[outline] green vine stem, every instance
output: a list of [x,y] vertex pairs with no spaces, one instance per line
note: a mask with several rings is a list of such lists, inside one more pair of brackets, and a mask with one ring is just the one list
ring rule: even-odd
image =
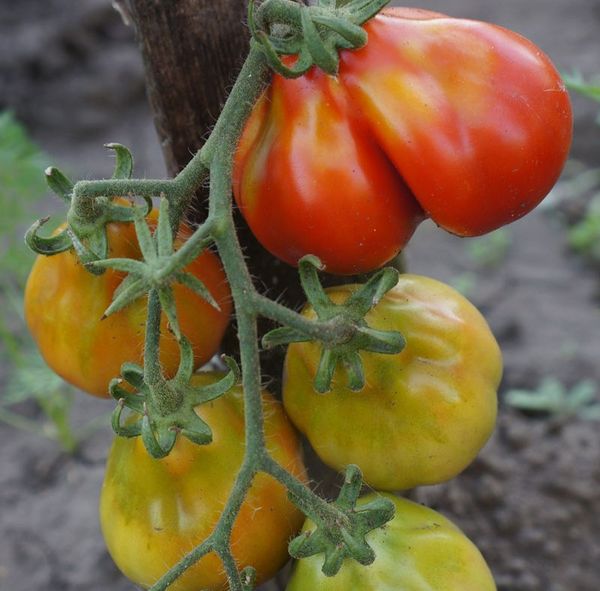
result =
[[[209,213],[207,218],[173,257],[182,257],[211,238],[216,245],[231,288],[237,321],[245,407],[245,456],[229,498],[212,533],[159,579],[149,591],[163,591],[207,553],[214,552],[220,557],[228,577],[231,591],[244,591],[249,588],[250,572],[239,573],[229,545],[233,525],[249,488],[258,471],[266,472],[284,485],[294,501],[304,512],[319,516],[323,522],[349,526],[348,515],[338,507],[325,501],[274,461],[265,449],[261,391],[261,378],[257,324],[257,316],[264,316],[305,334],[309,338],[333,345],[349,342],[356,335],[356,327],[342,316],[322,320],[311,320],[259,294],[253,285],[234,226],[231,189],[233,156],[245,123],[253,106],[266,85],[270,72],[267,51],[254,40],[247,58],[213,131],[203,147],[173,180],[141,180],[122,178],[94,181],[80,181],[73,186],[71,208],[88,213],[94,209],[94,199],[108,195],[119,195],[149,198],[161,196],[169,200],[168,215],[172,233],[176,232],[195,192],[206,178],[210,177]],[[161,305],[156,288],[149,291],[144,362],[144,381],[150,385],[160,384],[163,379],[160,371],[159,348]],[[276,18],[278,9],[284,16],[297,15],[301,5],[287,0],[266,0],[256,11],[268,10],[269,19]],[[157,396],[168,395],[168,388],[156,388]]]

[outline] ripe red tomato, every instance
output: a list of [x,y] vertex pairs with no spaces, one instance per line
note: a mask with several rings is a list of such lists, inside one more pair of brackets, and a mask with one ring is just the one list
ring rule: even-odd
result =
[[[201,447],[180,436],[168,457],[157,460],[149,456],[140,437],[129,439],[116,437],[109,455],[100,502],[100,521],[108,550],[123,573],[138,585],[148,588],[211,533],[227,501],[244,456],[244,405],[241,387],[236,387],[220,398],[196,407],[197,414],[211,426],[214,441]],[[288,540],[297,533],[304,519],[302,513],[289,501],[285,487],[263,472],[255,477],[234,524],[230,546],[240,569],[250,564],[256,569],[258,582],[271,578],[289,558],[287,551]],[[299,440],[278,402],[268,392],[263,392],[266,443],[269,453],[290,472],[302,480],[306,479]],[[226,588],[226,577],[218,557],[212,553],[202,559],[169,587],[170,591],[221,591]],[[217,374],[202,373],[192,377],[195,386],[210,384],[218,378]]]
[[[25,314],[28,326],[46,362],[57,374],[80,389],[99,397],[109,397],[108,384],[112,378],[118,377],[122,363],[127,361],[142,363],[147,303],[145,298],[141,298],[126,308],[101,321],[102,315],[111,302],[114,292],[124,277],[123,273],[109,270],[99,277],[86,271],[71,250],[52,256],[38,256],[28,279],[25,292]],[[206,250],[185,269],[203,281],[221,308],[220,312],[186,287],[177,284],[173,286],[181,330],[192,343],[196,368],[210,359],[218,350],[231,313],[231,294],[218,257]],[[132,223],[108,223],[107,228],[110,257],[142,258]],[[160,361],[166,376],[171,377],[175,374],[179,363],[179,348],[175,338],[168,329],[166,319],[163,314],[160,345]],[[154,210],[150,215],[150,223],[156,223],[157,216]],[[189,229],[182,227],[181,234],[189,233]]]
[[[352,560],[345,560],[338,574],[333,577],[326,577],[321,571],[323,555],[317,555],[298,561],[286,591],[392,591],[496,591],[496,587],[490,570],[478,549],[453,523],[436,511],[405,499],[384,495],[394,503],[396,511],[394,518],[383,527],[375,529],[366,535],[366,540],[376,553],[376,559],[370,566],[364,566]],[[371,494],[359,500],[359,506],[373,500],[377,495]],[[312,524],[308,521],[304,529],[310,529]]]
[[234,192],[237,203],[258,240],[276,256],[293,265],[306,253],[318,255],[331,273],[350,274],[369,271],[389,261],[406,244],[418,223],[427,215],[443,228],[461,236],[477,236],[516,220],[534,208],[555,183],[566,158],[571,139],[572,119],[569,99],[563,83],[552,63],[536,46],[516,33],[488,23],[452,18],[418,9],[388,9],[367,23],[368,43],[363,49],[342,52],[338,77],[332,77],[315,68],[294,81],[273,74],[272,82],[258,102],[246,126],[235,159]]
[[[321,394],[314,390],[313,381],[319,363],[321,347],[315,342],[295,343],[289,346],[286,356],[283,381],[283,400],[287,414],[299,430],[305,434],[315,451],[326,464],[341,471],[349,464],[357,464],[361,469],[366,483],[378,489],[397,490],[443,482],[455,476],[471,463],[494,429],[497,409],[496,391],[501,378],[502,364],[500,349],[484,318],[470,302],[449,286],[430,278],[403,274],[398,282],[364,318],[373,329],[399,331],[406,340],[406,347],[397,355],[360,351],[366,384],[360,392],[350,391],[345,368],[337,367],[329,393]],[[357,289],[358,285],[344,285],[326,290],[334,303],[341,304]],[[312,319],[316,314],[308,305],[302,313]]]

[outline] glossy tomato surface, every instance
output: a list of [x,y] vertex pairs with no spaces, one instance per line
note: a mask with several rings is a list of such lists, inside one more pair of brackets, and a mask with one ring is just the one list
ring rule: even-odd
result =
[[[38,256],[28,279],[25,294],[25,314],[28,326],[45,360],[53,370],[67,381],[87,392],[100,397],[108,397],[108,385],[111,379],[119,376],[121,364],[127,361],[141,363],[144,343],[146,312],[146,298],[141,298],[126,308],[101,321],[103,313],[112,301],[113,294],[125,275],[110,269],[100,276],[95,276],[85,270],[71,250],[52,256]],[[183,332],[192,343],[196,367],[201,366],[217,352],[231,313],[230,290],[218,257],[206,250],[185,269],[203,281],[221,308],[217,310],[185,286],[173,284],[179,321]],[[109,223],[107,227],[109,256],[142,259],[133,224]],[[175,337],[168,331],[166,319],[163,314],[161,330],[160,359],[163,370],[168,377],[175,374],[179,361],[179,350]],[[156,211],[150,214],[150,222],[156,223]],[[182,227],[181,234],[186,235],[190,231]]]
[[[211,533],[228,498],[244,456],[244,431],[243,398],[241,388],[237,387],[224,396],[195,408],[198,415],[209,424],[213,432],[213,442],[201,447],[180,436],[170,455],[157,461],[148,455],[141,438],[127,439],[116,437],[110,452],[100,503],[101,526],[109,552],[124,574],[141,587],[147,588]],[[234,525],[231,543],[239,569],[249,564],[256,568],[259,582],[268,579],[288,560],[287,543],[303,524],[303,516],[288,499],[285,488],[269,476],[260,473],[255,478]],[[270,394],[263,392],[267,449],[280,464],[301,479],[306,479],[299,441],[280,404]],[[170,591],[226,590],[226,578],[217,555],[209,554],[169,587]],[[196,385],[211,383],[216,379],[216,374],[199,374],[193,378]]]
[[[396,512],[394,518],[384,526],[368,533],[366,539],[375,552],[377,558],[371,565],[363,566],[352,560],[346,560],[335,577],[326,577],[321,571],[323,554],[298,561],[286,591],[495,591],[496,587],[491,573],[479,550],[453,523],[436,511],[402,498],[384,495],[394,503]],[[359,500],[359,505],[373,500],[377,495],[372,494]],[[307,522],[305,529],[311,529],[311,523]]]
[[557,180],[571,144],[572,117],[569,99],[560,75],[542,51],[520,35],[488,23],[453,18],[423,10],[391,8],[366,23],[368,45],[356,51],[342,51],[338,77],[332,77],[315,68],[296,80],[275,76],[248,121],[236,155],[233,191],[241,210],[258,240],[273,254],[293,265],[308,252],[321,257],[330,273],[347,274],[369,271],[389,261],[407,242],[419,222],[427,215],[447,231],[463,236],[480,235],[520,218],[538,204]]
[[[289,346],[284,366],[283,397],[286,412],[325,463],[341,472],[351,462],[361,467],[366,483],[378,489],[397,490],[446,481],[461,472],[475,457],[494,429],[497,407],[496,391],[501,377],[502,364],[500,350],[485,320],[474,306],[452,288],[436,280],[416,275],[401,275],[398,284],[367,314],[365,321],[374,329],[399,331],[407,341],[403,351],[395,355],[361,352],[366,381],[365,387],[357,392],[348,389],[346,371],[337,367],[330,393],[318,394],[312,386],[320,356],[320,344],[298,343]],[[334,303],[342,303],[358,288],[356,284],[327,289]],[[313,309],[306,307],[302,314],[314,318]]]

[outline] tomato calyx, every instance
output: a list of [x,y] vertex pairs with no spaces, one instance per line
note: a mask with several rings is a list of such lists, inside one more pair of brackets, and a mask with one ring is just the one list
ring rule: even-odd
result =
[[[108,243],[106,233],[106,225],[111,222],[132,222],[140,211],[145,216],[149,214],[153,207],[151,199],[145,197],[145,207],[129,207],[115,203],[115,197],[100,197],[93,199],[77,199],[73,196],[74,183],[61,171],[55,167],[48,167],[45,172],[46,181],[52,191],[68,204],[67,225],[58,233],[49,237],[39,235],[40,228],[49,221],[49,217],[39,219],[30,227],[25,236],[26,243],[36,253],[51,256],[73,248],[81,262],[94,274],[102,274],[104,269],[88,266],[92,261],[106,258],[108,251]],[[128,149],[120,144],[112,143],[105,146],[115,152],[115,164],[113,179],[130,179],[133,169],[133,159]]]
[[[210,427],[195,411],[195,407],[220,397],[232,388],[239,380],[239,369],[235,361],[224,355],[223,359],[230,371],[216,382],[201,386],[191,386],[190,381],[193,373],[194,363],[193,352],[188,340],[183,337],[180,342],[181,354],[181,362],[177,375],[171,380],[160,378],[153,383],[149,383],[142,367],[132,363],[124,363],[121,369],[122,378],[112,380],[108,390],[119,403],[113,412],[111,422],[113,429],[117,435],[128,438],[141,436],[148,453],[155,458],[167,457],[173,447],[179,434],[199,445],[209,444],[212,440],[212,432]],[[123,412],[126,407],[132,411],[135,416],[123,422]],[[126,389],[121,386],[125,380],[131,388]]]
[[[288,0],[266,0],[255,10],[256,0],[250,0],[248,8],[248,21],[253,43],[263,51],[269,65],[274,71],[287,78],[296,78],[307,72],[311,67],[316,66],[331,75],[336,75],[339,67],[338,51],[342,49],[357,49],[367,44],[367,34],[361,26],[381,10],[390,0],[319,0],[317,4],[306,5]],[[281,55],[295,55],[296,59],[291,66],[282,60]]]
[[302,533],[291,541],[288,549],[291,556],[297,559],[306,558],[316,554],[325,553],[325,559],[321,571],[327,576],[334,576],[340,569],[345,558],[351,558],[363,565],[371,564],[375,559],[375,553],[365,539],[365,535],[371,531],[382,526],[393,518],[395,512],[393,503],[388,499],[381,497],[357,508],[356,505],[362,485],[362,475],[358,466],[349,465],[346,470],[344,482],[337,499],[331,504],[344,515],[344,519],[332,521],[312,507],[290,493],[290,498],[316,524],[316,529],[310,529]]
[[182,270],[198,256],[209,243],[209,239],[186,242],[183,247],[175,252],[172,232],[169,222],[169,203],[164,197],[161,201],[157,228],[153,236],[143,213],[139,211],[135,212],[134,222],[139,245],[144,261],[120,258],[112,258],[89,262],[87,266],[93,270],[100,271],[111,268],[128,274],[115,291],[113,300],[102,316],[105,318],[121,310],[153,289],[158,293],[161,305],[169,321],[169,327],[179,341],[182,335],[178,320],[172,283],[179,283],[190,289],[220,312],[222,310],[211,293],[199,278]]
[[[397,354],[405,347],[405,340],[399,332],[377,330],[369,327],[364,317],[398,281],[398,271],[393,268],[385,268],[374,275],[342,304],[336,304],[328,296],[319,280],[317,270],[324,269],[321,261],[313,255],[308,255],[299,260],[299,270],[301,282],[309,303],[321,322],[338,321],[342,328],[346,328],[341,337],[323,335],[321,355],[313,386],[318,393],[325,393],[330,390],[336,368],[341,365],[347,369],[349,388],[358,392],[364,387],[365,379],[362,362],[359,351],[367,351],[384,354]],[[288,327],[281,327],[269,332],[263,337],[262,344],[267,348],[290,343],[310,341],[314,338],[299,330]]]

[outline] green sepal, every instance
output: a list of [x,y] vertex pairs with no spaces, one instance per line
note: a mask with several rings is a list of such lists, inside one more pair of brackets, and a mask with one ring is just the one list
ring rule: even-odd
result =
[[191,399],[194,406],[208,402],[221,396],[227,392],[239,382],[240,375],[240,371],[239,367],[233,358],[223,355],[222,359],[228,366],[230,371],[217,382],[199,387],[190,387],[191,392],[193,392]]
[[315,390],[319,393],[323,394],[329,391],[336,367],[340,357],[331,349],[323,346],[321,353],[318,367],[314,379],[313,385]]
[[194,353],[191,344],[187,338],[182,335],[178,342],[180,353],[180,360],[177,373],[173,381],[178,384],[188,384],[193,374],[194,368]]
[[206,422],[202,419],[193,411],[186,416],[186,418],[178,426],[180,433],[189,440],[198,445],[205,445],[211,443],[213,438],[212,431]]
[[171,428],[161,429],[156,435],[146,408],[142,417],[141,434],[142,440],[147,451],[153,458],[158,459],[166,457],[172,449],[176,441],[177,435],[177,431]]
[[290,500],[307,514],[315,524],[315,528],[304,532],[292,540],[287,548],[292,557],[299,559],[323,553],[324,557],[322,572],[327,576],[335,576],[346,559],[353,559],[364,565],[372,564],[376,556],[364,537],[372,530],[382,526],[394,517],[394,505],[390,500],[381,497],[365,505],[356,506],[362,483],[362,476],[358,466],[350,465],[346,469],[345,481],[336,500],[331,504],[343,514],[343,519],[339,517],[332,518],[307,505],[294,495],[289,493]]
[[122,377],[137,390],[140,391],[145,386],[144,379],[144,375],[143,368],[137,364],[130,362],[126,362],[122,364],[120,369]]
[[386,293],[397,285],[399,278],[399,274],[397,270],[391,267],[386,267],[375,274],[363,285],[347,299],[344,305],[354,311],[358,317],[363,317],[371,309],[379,303]]
[[327,319],[329,311],[333,305],[329,297],[325,291],[319,279],[318,271],[324,270],[325,267],[319,258],[313,255],[305,255],[298,261],[298,268],[301,284],[309,303],[313,308],[320,319]]
[[97,261],[105,259],[107,255],[108,246],[105,229],[102,227],[94,228],[94,230],[85,236],[84,240],[80,239],[69,225],[66,229],[78,258],[88,271],[96,275],[100,275],[104,273],[105,269],[92,265]]
[[339,58],[335,48],[330,49],[324,42],[313,20],[311,12],[306,8],[301,11],[301,20],[305,41],[315,64],[316,64],[324,71],[332,75],[337,73],[339,65]]
[[209,290],[199,278],[189,273],[179,272],[174,275],[175,281],[191,290],[208,303],[220,313],[221,308]]
[[91,269],[103,271],[110,268],[116,271],[142,276],[145,271],[145,266],[143,262],[137,260],[126,258],[111,258],[92,261],[86,265]]
[[131,424],[123,425],[121,420],[122,413],[125,406],[124,400],[120,399],[111,416],[111,426],[116,435],[123,437],[130,438],[139,436],[141,433],[141,418]]
[[295,329],[288,327],[280,327],[270,331],[263,336],[261,342],[263,349],[270,349],[278,346],[285,345],[296,342],[305,342],[311,340],[305,334]]
[[[321,353],[313,384],[315,391],[325,393],[329,391],[338,365],[344,364],[349,388],[354,391],[360,391],[366,384],[360,350],[378,354],[396,354],[402,351],[406,344],[403,335],[395,331],[384,331],[371,328],[367,323],[365,317],[397,283],[399,275],[395,269],[386,268],[378,272],[339,305],[332,301],[320,282],[318,271],[323,268],[321,261],[312,254],[300,258],[298,265],[300,280],[308,301],[320,322],[329,322],[341,328],[348,327],[347,332],[341,331],[334,336],[324,333],[321,339]],[[266,334],[263,338],[263,346],[270,347],[296,342],[313,341],[314,337],[295,328],[287,327],[280,327]]]
[[107,210],[106,217],[108,221],[115,222],[122,222],[126,223],[133,222],[139,213],[145,218],[153,210],[153,203],[151,198],[142,195],[145,207],[136,206],[128,207],[111,203],[107,205]]
[[103,146],[115,152],[115,165],[112,177],[114,179],[127,179],[131,178],[133,171],[133,163],[134,165],[133,157],[128,148],[118,143],[108,143]]
[[155,234],[155,238],[157,245],[157,250],[158,256],[170,256],[173,252],[173,235],[169,220],[169,203],[167,199],[163,197],[160,202],[157,228]]
[[348,386],[353,391],[358,391],[362,390],[365,384],[365,378],[362,361],[358,352],[354,351],[349,353],[343,358],[343,362],[347,369],[348,377]]
[[406,345],[406,341],[402,334],[396,331],[383,331],[364,326],[357,329],[357,333],[354,338],[358,346],[361,350],[383,354],[397,354],[401,352]]
[[69,205],[71,202],[72,193],[74,186],[73,182],[56,167],[50,166],[44,172],[46,181],[50,189],[59,197]]
[[286,78],[291,79],[298,78],[307,72],[313,66],[313,58],[309,51],[306,47],[302,47],[299,52],[297,60],[292,67],[286,66],[281,60],[277,51],[268,35],[262,31],[258,31],[252,39],[262,50],[270,67],[277,73]]
[[136,210],[134,218],[134,223],[139,246],[145,261],[150,262],[154,262],[157,258],[157,247],[149,227],[144,217],[141,212],[137,211]]
[[165,285],[157,290],[162,309],[167,317],[170,329],[177,339],[178,341],[182,339],[182,335],[177,316],[177,312],[174,294],[170,285]]
[[138,299],[147,293],[150,287],[147,282],[141,279],[137,279],[135,275],[128,275],[121,283],[118,287],[124,286],[119,292],[115,291],[113,300],[104,313],[102,319],[106,318],[115,313],[125,308]]
[[315,13],[312,18],[315,23],[325,26],[334,31],[350,44],[351,47],[356,48],[364,46],[367,42],[367,34],[362,27],[343,19],[326,13],[323,14]]
[[50,256],[66,251],[72,247],[72,240],[66,228],[58,234],[54,236],[46,237],[39,236],[37,232],[50,218],[46,217],[34,222],[25,235],[25,241],[29,248],[38,254]]
[[119,378],[114,378],[109,384],[109,393],[117,402],[121,403],[121,401],[130,409],[142,415],[143,411],[144,399],[143,395],[134,394],[120,387],[122,380]]
[[211,238],[206,238],[197,242],[191,241],[190,239],[186,240],[182,246],[171,255],[171,267],[175,267],[181,269],[185,267],[200,255],[200,254],[211,242]]

